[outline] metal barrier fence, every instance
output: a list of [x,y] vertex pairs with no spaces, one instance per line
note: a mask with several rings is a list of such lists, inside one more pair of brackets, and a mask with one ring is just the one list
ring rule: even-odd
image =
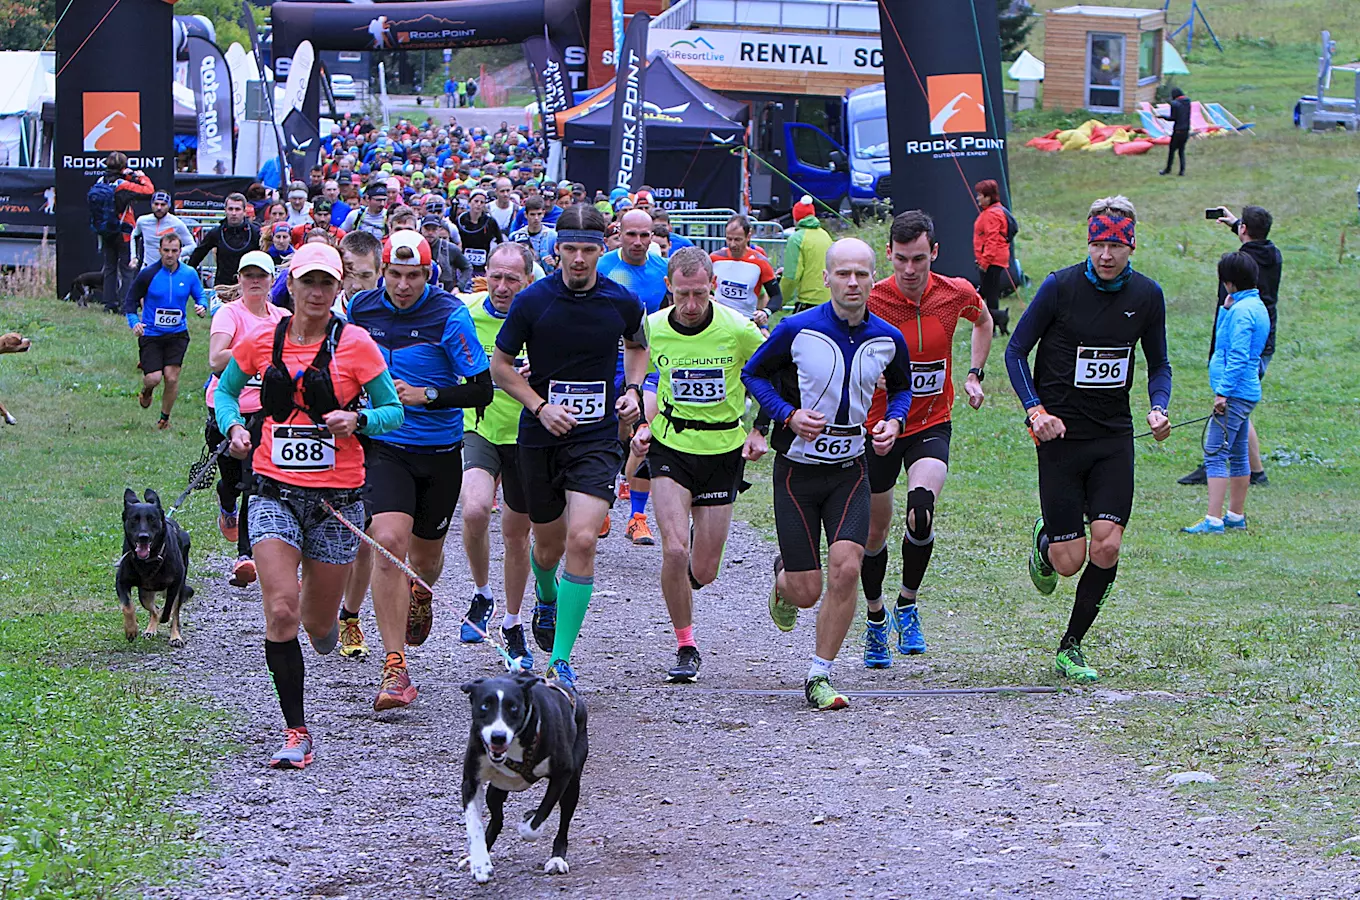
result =
[[[710,253],[725,247],[725,225],[737,211],[729,209],[706,209],[670,213],[671,231],[681,234]],[[763,249],[775,269],[782,267],[784,250],[787,240],[783,227],[776,221],[758,221],[751,219],[751,243]]]

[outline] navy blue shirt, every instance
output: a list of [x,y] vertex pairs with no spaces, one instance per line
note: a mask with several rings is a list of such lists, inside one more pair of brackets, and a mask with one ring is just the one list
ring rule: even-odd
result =
[[516,296],[496,339],[496,348],[515,358],[526,354],[532,362],[529,383],[544,399],[567,406],[579,423],[561,439],[552,435],[527,409],[520,415],[519,444],[526,446],[556,446],[564,442],[617,439],[615,372],[620,338],[645,345],[643,305],[634,293],[607,278],[598,277],[593,288],[580,293],[568,289],[559,273],[534,283]]

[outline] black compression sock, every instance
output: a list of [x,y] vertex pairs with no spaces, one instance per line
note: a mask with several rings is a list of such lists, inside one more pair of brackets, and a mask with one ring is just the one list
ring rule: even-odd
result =
[[238,556],[252,556],[252,548],[249,535],[248,519],[249,493],[242,493],[240,499],[240,507],[238,517]]
[[344,620],[359,619],[359,612],[351,612],[342,606],[339,611],[339,619]]
[[902,542],[902,587],[913,592],[919,589],[933,552],[934,540],[932,532],[929,542],[922,544],[917,544],[911,541],[908,536],[904,536]]
[[884,625],[887,621],[887,612],[886,607],[881,607],[877,611],[871,610],[866,611],[866,617],[869,622],[878,625]]
[[861,566],[861,582],[866,600],[876,600],[881,598],[883,593],[883,583],[885,578],[889,557],[885,543],[875,554],[866,549]]
[[1076,597],[1068,628],[1060,646],[1066,648],[1081,642],[1091,627],[1110,592],[1116,578],[1118,564],[1107,569],[1096,566],[1093,562],[1089,562],[1083,572],[1076,589]]
[[273,678],[286,724],[290,728],[305,727],[303,702],[304,662],[299,640],[295,638],[289,641],[277,642],[265,639],[265,652],[267,665]]

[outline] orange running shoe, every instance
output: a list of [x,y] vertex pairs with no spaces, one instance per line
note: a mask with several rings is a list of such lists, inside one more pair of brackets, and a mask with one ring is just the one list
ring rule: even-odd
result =
[[611,517],[607,513],[598,536],[601,539],[607,537],[610,533],[612,526]]
[[626,530],[626,535],[634,545],[647,546],[654,545],[655,541],[648,525],[645,513],[635,513],[631,517]]
[[412,685],[403,654],[389,653],[384,666],[380,688],[374,702],[375,711],[404,708],[410,705],[418,696],[418,690]]
[[306,727],[285,729],[285,742],[282,748],[272,756],[269,765],[276,769],[303,769],[313,761],[313,741]]
[[239,528],[238,515],[236,511],[228,512],[224,510],[220,510],[218,520],[219,531],[227,542],[234,544],[238,542]]
[[410,600],[406,636],[406,645],[419,646],[425,642],[431,631],[433,618],[432,605],[432,594],[412,581],[410,588]]
[[618,500],[625,501],[630,500],[631,494],[631,489],[627,478],[620,481],[617,493]]
[[256,565],[251,557],[241,555],[236,561],[233,566],[229,584],[239,588],[247,586],[255,581],[257,577]]
[[357,615],[351,618],[340,617],[339,621],[340,629],[340,653],[342,657],[361,662],[369,656],[370,650],[366,643],[359,619]]

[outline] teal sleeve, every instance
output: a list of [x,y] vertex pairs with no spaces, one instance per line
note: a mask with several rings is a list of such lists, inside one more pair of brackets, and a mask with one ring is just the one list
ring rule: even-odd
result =
[[370,437],[393,431],[401,427],[404,421],[404,409],[399,399],[390,371],[386,370],[364,385],[372,407],[365,410],[366,424],[362,430],[363,434]]
[[218,430],[224,435],[228,435],[232,426],[245,424],[239,405],[239,396],[249,378],[232,358],[219,378],[219,382],[214,392],[214,405]]

